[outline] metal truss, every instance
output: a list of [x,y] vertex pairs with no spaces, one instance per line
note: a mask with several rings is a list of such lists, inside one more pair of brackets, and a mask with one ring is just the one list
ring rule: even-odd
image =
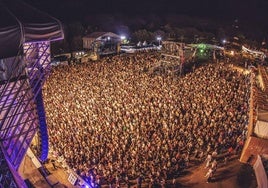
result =
[[0,187],[18,188],[17,184],[16,183],[13,178],[13,176],[9,169],[7,162],[5,161],[4,152],[3,154],[1,150],[0,151],[0,168],[1,166],[0,171]]
[[[40,101],[40,96],[43,84],[50,71],[50,42],[38,42],[36,43],[25,43],[23,46],[24,54],[24,58],[18,57],[14,58],[12,65],[14,65],[14,73],[8,76],[7,80],[1,80],[0,85],[0,143],[7,159],[13,168],[17,170],[34,136],[37,131],[40,127],[40,123],[46,127],[44,110],[42,105],[41,109],[36,105],[40,104],[36,100],[38,95]],[[45,148],[48,150],[48,143],[45,139],[49,139],[45,136],[42,144],[46,144]],[[44,160],[47,155],[43,154],[42,154]],[[43,128],[42,130],[48,133]]]

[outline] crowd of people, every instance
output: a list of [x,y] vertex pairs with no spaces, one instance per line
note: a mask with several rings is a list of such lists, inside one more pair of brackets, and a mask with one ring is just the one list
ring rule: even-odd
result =
[[117,186],[121,183],[128,184],[130,179],[136,179],[140,184],[145,178],[151,185],[156,184],[163,185],[169,179],[176,177],[181,171],[187,167],[192,159],[205,160],[206,156],[213,153],[217,155],[230,151],[238,151],[242,148],[246,135],[248,116],[249,82],[247,76],[236,70],[230,65],[221,63],[207,64],[196,69],[192,72],[180,77],[172,74],[168,75],[155,75],[148,70],[158,62],[160,55],[156,52],[131,55],[125,55],[101,58],[98,62],[75,65],[67,65],[54,68],[44,87],[44,97],[49,134],[50,146],[58,155],[64,158],[68,166],[87,181],[91,182],[113,184]]

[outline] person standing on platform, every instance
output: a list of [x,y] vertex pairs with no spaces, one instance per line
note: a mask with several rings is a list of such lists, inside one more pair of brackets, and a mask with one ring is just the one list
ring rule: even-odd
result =
[[55,171],[57,168],[56,164],[54,163],[57,162],[53,159],[51,159],[51,162]]

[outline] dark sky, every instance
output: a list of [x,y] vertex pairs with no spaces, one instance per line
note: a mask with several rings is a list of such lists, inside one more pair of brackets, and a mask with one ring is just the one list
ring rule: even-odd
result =
[[130,1],[124,0],[23,0],[26,2],[34,6],[55,16],[58,16],[64,19],[80,18],[86,15],[99,14],[121,14],[125,15],[154,14],[160,15],[165,14],[182,14],[192,16],[197,16],[215,18],[220,18],[222,19],[235,17],[240,18],[256,20],[268,20],[268,0],[182,0],[134,0]]

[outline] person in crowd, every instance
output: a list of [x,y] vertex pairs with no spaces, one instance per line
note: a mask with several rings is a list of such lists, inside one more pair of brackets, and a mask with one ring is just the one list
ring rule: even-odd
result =
[[217,163],[216,159],[214,159],[211,165],[211,168],[214,174],[215,174],[215,173],[217,169]]
[[210,183],[213,175],[213,171],[211,167],[206,174],[205,176],[207,179],[207,183]]
[[206,163],[205,168],[208,168],[212,159],[212,155],[210,154],[208,154],[206,160],[205,161]]

